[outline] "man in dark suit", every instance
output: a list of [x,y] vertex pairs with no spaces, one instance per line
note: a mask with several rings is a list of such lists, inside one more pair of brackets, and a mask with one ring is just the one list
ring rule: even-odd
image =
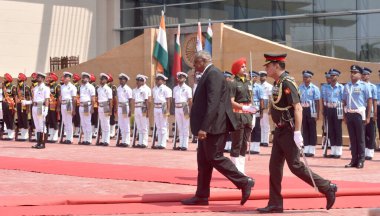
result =
[[181,204],[188,205],[208,205],[208,198],[210,195],[210,184],[213,168],[217,169],[221,173],[237,186],[236,187],[242,190],[242,194],[241,205],[243,205],[249,198],[254,182],[252,178],[246,176],[237,169],[230,159],[224,157],[223,152],[226,140],[226,136],[228,132],[234,130],[237,126],[237,121],[233,113],[232,108],[227,81],[225,80],[222,72],[211,64],[211,55],[204,51],[201,51],[195,54],[194,63],[195,71],[202,72],[202,76],[199,82],[193,98],[193,104],[190,116],[190,120],[191,130],[193,134],[198,136],[197,162],[198,164],[197,190],[195,196],[189,199],[183,200]]

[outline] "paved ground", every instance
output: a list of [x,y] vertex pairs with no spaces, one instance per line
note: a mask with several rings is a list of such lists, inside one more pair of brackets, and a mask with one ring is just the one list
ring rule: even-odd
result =
[[[196,163],[195,144],[190,144],[190,150],[185,152],[169,150],[136,149],[128,148],[117,148],[113,146],[106,147],[52,144],[48,145],[47,149],[41,150],[30,149],[31,143],[11,142],[4,141],[0,143],[0,156],[5,156],[76,161],[116,164],[141,165],[146,166],[175,168],[196,169]],[[36,173],[11,170],[0,170],[0,196],[13,195],[47,195],[58,194],[67,195],[90,194],[107,195],[125,193],[131,194],[142,193],[155,193],[175,191],[180,191],[183,193],[191,193],[195,191],[195,186],[164,184],[165,183],[139,182],[119,180],[97,179]],[[376,160],[365,162],[365,168],[361,170],[355,169],[346,169],[342,167],[350,161],[350,152],[345,148],[342,159],[324,159],[320,157],[322,150],[318,150],[317,157],[309,159],[309,163],[314,171],[326,178],[334,180],[346,180],[368,182],[380,182],[380,159],[380,155],[375,155]],[[272,148],[262,148],[262,155],[251,155],[249,162],[247,159],[247,171],[248,175],[260,174],[268,174],[268,166],[270,150]],[[338,209],[329,211],[320,210],[300,211],[290,211],[282,215],[366,215],[369,209]],[[202,213],[180,214],[153,214],[156,215],[195,215],[199,216],[218,215],[249,215],[257,212],[228,212],[226,213]],[[284,172],[284,176],[293,176],[286,166]],[[214,189],[211,191],[224,191],[232,189]],[[168,148],[172,148],[171,143]],[[110,144],[115,145],[114,141]]]

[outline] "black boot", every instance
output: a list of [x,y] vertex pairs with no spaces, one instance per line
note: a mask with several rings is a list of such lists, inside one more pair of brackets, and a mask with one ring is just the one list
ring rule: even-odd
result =
[[44,149],[45,148],[45,144],[43,139],[44,139],[43,133],[40,133],[39,142],[39,146],[38,144],[37,149]]
[[34,148],[38,148],[39,144],[40,146],[40,141],[41,133],[40,132],[36,132],[36,138],[37,144],[31,147]]

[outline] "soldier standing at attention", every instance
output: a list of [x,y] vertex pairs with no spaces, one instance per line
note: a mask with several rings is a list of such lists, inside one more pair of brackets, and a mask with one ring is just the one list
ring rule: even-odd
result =
[[188,76],[185,72],[177,72],[177,78],[178,84],[173,90],[173,98],[175,106],[175,119],[178,130],[179,138],[179,145],[176,150],[180,150],[185,151],[188,149],[189,135],[189,128],[190,124],[189,117],[191,109],[192,103],[192,91],[190,87],[185,83]]
[[116,124],[117,120],[115,116],[115,111],[117,104],[115,104],[117,95],[117,89],[116,85],[113,84],[113,78],[111,74],[109,73],[108,72],[109,79],[108,84],[112,91],[112,100],[114,104],[113,103],[111,112],[110,121],[110,137],[113,138],[115,137],[116,133]]
[[166,147],[168,134],[168,117],[170,114],[170,106],[172,94],[172,90],[164,84],[168,78],[159,72],[156,76],[156,86],[152,89],[153,94],[154,106],[154,122],[156,126],[157,135],[158,139],[158,146],[152,146],[152,148],[157,149],[165,149]]
[[117,89],[117,96],[116,98],[118,106],[116,108],[115,112],[117,112],[119,128],[119,136],[121,136],[122,137],[121,142],[118,147],[129,147],[130,143],[130,125],[131,109],[132,89],[126,83],[130,80],[129,76],[123,73],[122,72],[119,76],[120,85]]
[[50,83],[49,84],[50,90],[50,94],[49,109],[47,122],[48,124],[49,133],[48,142],[50,143],[54,143],[58,141],[58,124],[60,109],[59,99],[60,95],[60,84],[56,81],[58,81],[58,77],[55,73],[51,72],[49,75],[49,79]]
[[[261,213],[279,213],[283,212],[283,198],[281,194],[281,185],[283,174],[283,168],[285,159],[291,172],[311,186],[313,186],[313,182],[308,172],[307,168],[300,160],[300,150],[303,144],[303,140],[301,132],[302,116],[302,107],[300,103],[300,97],[298,93],[298,88],[293,78],[285,73],[285,62],[286,54],[277,55],[265,54],[266,61],[265,68],[269,76],[275,80],[272,93],[271,113],[272,119],[276,127],[274,132],[273,145],[269,164],[270,180],[270,192],[268,205],[264,208],[256,209]],[[335,194],[337,190],[337,186],[328,180],[324,179],[310,170],[316,186],[320,192],[324,194],[327,200],[326,209],[329,210],[333,205],[335,201]]]
[[312,77],[314,74],[310,71],[306,70],[302,72],[303,76],[303,83],[299,86],[301,105],[303,107],[302,128],[302,135],[304,139],[304,148],[305,156],[309,157],[313,157],[315,154],[315,148],[317,140],[316,123],[319,118],[319,108],[320,92],[317,86],[311,83]]
[[96,82],[96,78],[94,74],[91,74],[90,80],[90,84],[91,84],[94,86],[95,90],[95,96],[94,111],[91,116],[92,133],[92,137],[95,138],[97,136],[98,130],[98,123],[99,119],[98,104],[98,94],[97,90],[99,86]]
[[91,119],[91,115],[94,111],[93,107],[95,103],[95,90],[94,86],[89,83],[90,79],[90,74],[86,72],[82,72],[82,83],[80,87],[80,109],[79,107],[80,120],[81,128],[83,132],[83,141],[79,144],[85,145],[89,145],[91,144],[92,134]]
[[250,153],[253,154],[259,154],[260,152],[260,145],[261,137],[262,133],[261,132],[262,130],[260,122],[263,116],[263,112],[262,109],[264,106],[264,93],[263,89],[261,85],[257,83],[257,79],[259,75],[257,72],[253,71],[251,72],[252,82],[252,102],[254,107],[258,110],[260,110],[260,112],[258,111],[255,115],[254,113],[253,118],[252,125],[253,129],[251,133],[251,138],[249,141],[251,142],[250,149]]
[[338,78],[341,72],[335,69],[331,69],[328,73],[330,76],[330,84],[326,88],[325,97],[324,101],[327,108],[325,108],[326,116],[328,127],[328,132],[331,145],[331,154],[326,157],[337,159],[341,157],[342,153],[342,129],[343,109],[343,105],[342,103],[344,86],[338,82]]
[[16,99],[17,105],[17,119],[18,117],[17,124],[18,129],[20,132],[20,136],[17,141],[26,141],[28,137],[28,116],[30,109],[29,105],[27,105],[23,106],[21,102],[23,100],[31,100],[31,94],[30,87],[26,84],[27,78],[25,74],[21,73],[19,73],[18,77],[17,94]]
[[261,141],[260,146],[264,146],[265,147],[269,146],[270,127],[269,116],[270,114],[269,109],[270,103],[270,99],[272,92],[273,85],[272,85],[266,81],[267,79],[267,72],[265,71],[259,71],[260,81],[259,86],[260,84],[263,90],[263,106],[261,107],[262,113],[262,118],[260,119],[261,137]]
[[345,166],[346,168],[355,167],[359,169],[364,168],[365,152],[365,125],[369,124],[372,105],[372,92],[367,84],[361,80],[363,71],[363,69],[357,65],[352,65],[350,69],[351,69],[351,81],[346,84],[344,88],[343,98],[344,110],[344,119],[347,125],[350,141],[350,146],[351,154],[352,158],[350,163]]
[[23,106],[33,104],[32,113],[35,127],[37,143],[36,145],[32,146],[32,148],[39,149],[45,149],[45,144],[43,140],[44,138],[43,134],[45,133],[46,129],[46,118],[48,114],[50,94],[50,88],[45,85],[45,80],[46,74],[41,72],[37,72],[37,79],[38,85],[33,88],[33,100],[22,100],[21,102]]
[[[98,125],[101,129],[101,141],[96,145],[104,146],[108,146],[110,143],[110,116],[112,111],[113,101],[112,91],[111,89],[107,84],[110,79],[109,75],[104,73],[100,73],[100,84],[98,88],[97,87],[98,102],[98,106],[99,106],[98,110],[99,114],[98,115],[100,124]],[[100,134],[97,135],[100,136]]]
[[363,70],[362,81],[363,81],[369,85],[372,96],[372,107],[369,108],[371,109],[370,122],[365,127],[365,160],[371,160],[374,156],[374,150],[376,146],[376,129],[377,107],[377,99],[378,101],[377,89],[376,85],[375,85],[369,81],[372,70],[368,68],[364,67]]
[[11,82],[13,82],[13,78],[10,74],[6,73],[4,76],[3,93],[3,102],[2,100],[3,116],[4,122],[7,129],[7,138],[4,139],[7,140],[13,140],[14,138],[15,133],[14,128],[15,106],[15,98],[17,94],[16,86]]
[[77,90],[75,86],[71,83],[71,78],[73,74],[69,72],[64,72],[63,75],[64,78],[63,83],[61,86],[61,93],[60,100],[61,108],[62,122],[64,125],[64,131],[61,131],[61,136],[66,133],[66,140],[62,142],[65,144],[72,144],[73,140],[73,122],[72,120],[76,113],[75,113]]
[[252,113],[256,112],[252,105],[252,100],[250,92],[251,85],[249,80],[244,76],[247,72],[246,63],[246,58],[241,58],[233,63],[231,71],[235,76],[234,81],[230,83],[230,91],[231,101],[234,113],[238,122],[238,127],[236,131],[231,132],[232,144],[230,155],[231,156],[231,160],[236,166],[240,172],[245,173],[245,155],[247,151],[247,144],[250,134],[252,130]]
[[80,125],[80,116],[79,112],[80,102],[80,85],[81,85],[79,81],[81,80],[81,78],[78,74],[74,74],[73,77],[73,83],[77,90],[76,102],[76,106],[74,107],[75,111],[75,114],[73,114],[74,133],[74,137],[79,137]]
[[139,140],[138,144],[134,147],[141,148],[146,148],[148,143],[148,139],[149,117],[149,111],[151,96],[151,90],[146,84],[147,76],[139,74],[136,77],[136,82],[137,86],[134,88],[132,92],[134,104],[134,119],[136,122],[136,126],[138,134]]

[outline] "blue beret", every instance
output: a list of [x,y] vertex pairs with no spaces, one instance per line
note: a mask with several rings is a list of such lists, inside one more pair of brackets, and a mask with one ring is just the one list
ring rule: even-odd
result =
[[259,73],[255,71],[251,71],[250,74],[251,77],[255,77],[259,76]]
[[331,69],[330,69],[328,73],[333,76],[338,76],[342,73],[338,70],[333,68]]
[[360,66],[356,65],[352,65],[350,68],[351,72],[358,72],[363,73],[363,70]]
[[366,67],[364,67],[363,70],[363,74],[366,74],[367,75],[372,73],[372,70]]
[[302,73],[303,75],[303,77],[311,77],[315,74],[313,72],[306,70],[305,69]]
[[228,71],[225,71],[224,73],[224,77],[232,77],[232,73]]

